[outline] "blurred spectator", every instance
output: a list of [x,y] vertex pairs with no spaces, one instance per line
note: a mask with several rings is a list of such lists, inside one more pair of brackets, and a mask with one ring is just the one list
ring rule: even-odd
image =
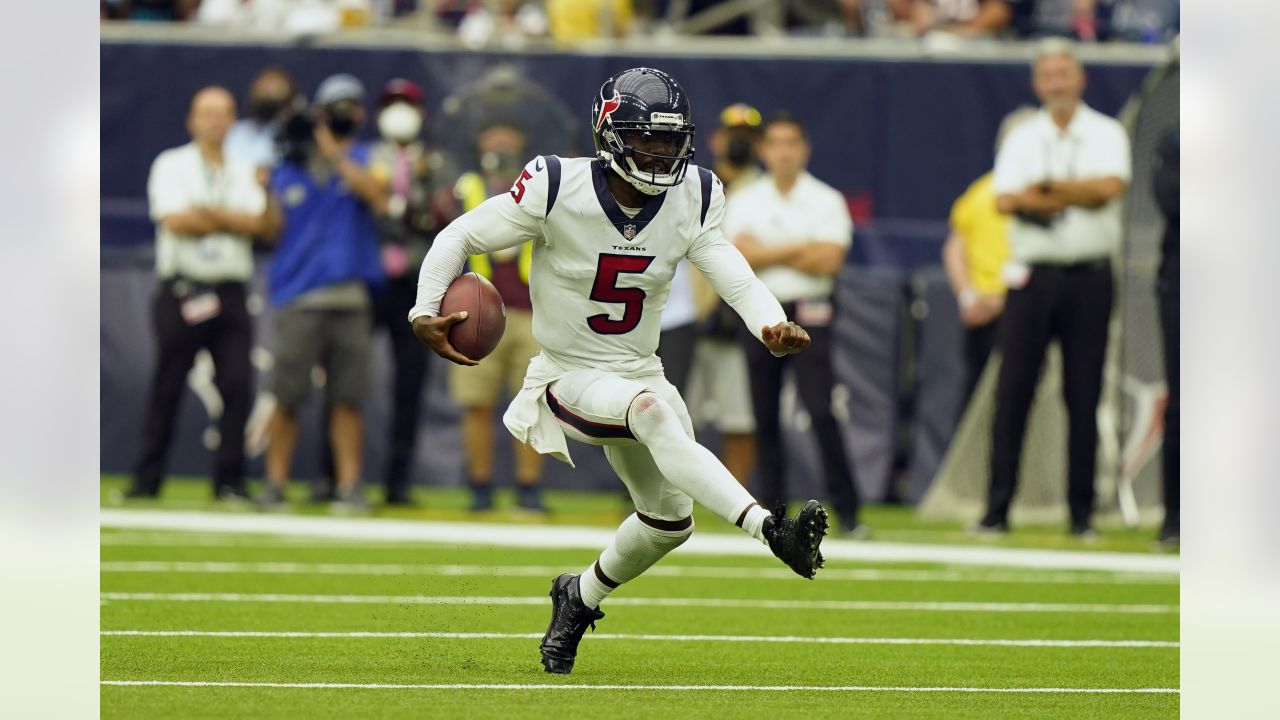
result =
[[254,177],[252,168],[224,155],[223,140],[236,116],[232,95],[221,87],[206,87],[191,100],[186,126],[193,142],[161,153],[152,165],[147,185],[151,219],[156,223],[156,272],[160,282],[152,310],[158,350],[143,430],[143,443],[129,497],[155,497],[160,490],[182,388],[199,349],[210,351],[216,368],[215,384],[223,401],[218,427],[220,439],[213,476],[214,494],[219,500],[244,498],[244,436],[252,389],[252,325],[246,306],[246,284],[253,272],[252,235],[271,235],[274,227],[268,219],[266,195]]
[[508,47],[521,47],[529,38],[542,37],[547,33],[547,19],[540,5],[522,0],[499,0],[494,3],[473,5],[461,19],[457,29],[460,41],[468,47],[477,48],[492,44]]
[[968,38],[974,38],[994,35],[1010,24],[1013,14],[1008,0],[886,0],[895,17],[907,23],[915,35],[922,36],[935,31],[941,31]]
[[[512,397],[521,389],[529,362],[539,351],[533,332],[532,305],[528,285],[534,244],[530,240],[517,248],[471,257],[468,262],[469,270],[489,279],[499,291],[506,308],[506,329],[494,352],[477,366],[450,365],[449,388],[454,401],[464,409],[463,434],[469,485],[472,492],[471,511],[485,511],[493,508],[494,409],[504,389]],[[457,183],[456,192],[464,211],[469,211],[489,198],[508,191],[519,175],[526,161],[526,139],[523,131],[513,124],[497,123],[480,132],[475,141],[481,170],[463,175]],[[518,507],[537,512],[546,512],[538,485],[542,468],[542,456],[529,446],[513,439]]]
[[107,5],[111,6],[108,11],[109,17],[149,22],[163,22],[186,21],[192,16],[200,0],[108,0]]
[[1104,39],[1150,43],[1171,41],[1178,32],[1180,20],[1180,9],[1179,0],[1098,0],[1098,17],[1099,33]]
[[1053,38],[1041,44],[1032,65],[1033,88],[1043,107],[1036,117],[1014,130],[998,150],[993,183],[1000,212],[1010,215],[1009,238],[1013,261],[1005,268],[1008,290],[999,343],[1002,357],[998,383],[992,445],[991,483],[986,513],[976,529],[985,532],[1007,532],[1009,507],[1016,487],[1024,433],[1048,344],[1056,336],[1062,349],[1062,390],[1068,414],[1068,500],[1072,535],[1091,536],[1098,432],[1097,417],[1113,292],[1110,256],[1118,247],[1121,230],[1121,200],[1130,176],[1129,140],[1121,124],[1081,102],[1086,77],[1070,42]]
[[281,28],[290,10],[296,4],[290,0],[200,0],[199,7],[195,15],[195,21],[202,24],[262,30],[273,30]]
[[299,432],[298,409],[310,393],[313,366],[324,367],[326,394],[331,404],[329,423],[338,495],[336,510],[365,506],[359,487],[363,436],[361,404],[367,392],[371,349],[371,302],[368,290],[383,279],[374,215],[387,213],[388,191],[367,169],[372,148],[354,140],[365,118],[363,85],[353,76],[341,74],[328,77],[318,88],[311,113],[294,116],[285,122],[283,159],[271,177],[271,189],[284,209],[283,229],[269,275],[271,301],[276,310],[273,324],[275,364],[270,385],[278,403],[272,418],[266,460],[267,483],[260,501],[267,506],[281,505]]
[[547,0],[547,13],[552,38],[560,42],[572,42],[597,38],[624,38],[630,31],[635,15],[631,0]]
[[788,318],[806,328],[812,343],[804,353],[778,358],[757,342],[747,343],[746,349],[757,432],[762,490],[757,496],[769,507],[787,499],[783,483],[787,464],[782,435],[780,402],[784,368],[791,366],[797,391],[809,414],[820,451],[828,498],[834,505],[843,533],[858,534],[859,497],[840,429],[831,409],[834,374],[832,363],[833,288],[851,242],[853,227],[843,195],[805,171],[811,149],[803,128],[793,116],[779,115],[764,124],[758,151],[767,171],[764,177],[736,192],[728,202],[725,219],[726,234],[739,248],[749,263],[783,306]]
[[225,143],[225,152],[237,161],[255,168],[261,182],[265,185],[269,179],[270,171],[277,161],[276,139],[279,132],[282,118],[292,110],[295,93],[293,82],[288,73],[281,68],[271,67],[261,71],[252,82],[249,93],[249,117],[237,121],[228,134]]
[[526,77],[513,65],[504,64],[493,67],[476,81],[463,83],[463,90],[445,99],[442,127],[448,130],[442,135],[447,153],[466,168],[477,170],[481,167],[474,140],[482,130],[495,124],[506,124],[519,127],[524,131],[529,147],[536,147],[545,154],[574,156],[582,129],[580,120],[556,97],[539,84]]
[[693,274],[697,271],[686,261],[681,261],[677,266],[671,285],[667,303],[662,315],[660,339],[656,354],[661,358],[666,379],[684,394],[686,390],[691,368],[695,344],[698,335],[697,314],[695,303]]
[[[1098,39],[1098,12],[1099,0],[1006,0],[1013,13],[1013,25],[1019,36],[1031,38],[1055,36],[1072,38],[1090,42]],[[1109,6],[1113,0],[1100,0]]]
[[373,149],[370,170],[390,191],[387,215],[378,217],[382,268],[388,280],[374,298],[374,322],[387,329],[395,363],[392,396],[393,413],[390,434],[390,451],[384,479],[386,503],[410,504],[410,470],[415,450],[422,395],[427,380],[428,352],[414,335],[404,315],[416,301],[417,273],[433,237],[453,215],[451,188],[454,175],[450,165],[440,152],[428,148],[422,140],[424,93],[420,86],[403,78],[388,82],[381,93],[377,126],[382,139]]
[[1165,513],[1159,537],[1161,544],[1174,547],[1180,543],[1180,389],[1179,385],[1180,311],[1179,279],[1180,275],[1180,131],[1176,125],[1161,140],[1154,159],[1154,190],[1158,205],[1166,221],[1161,243],[1162,259],[1158,274],[1157,286],[1168,394],[1164,420],[1164,435],[1162,451],[1163,494]]
[[[736,313],[723,301],[700,273],[690,267],[699,332],[696,339],[687,390],[681,388],[695,426],[714,425],[721,434],[723,463],[743,486],[747,486],[755,460],[755,427],[745,353],[738,339],[741,322]],[[724,183],[729,198],[762,175],[756,164],[754,148],[761,123],[760,113],[754,108],[740,103],[724,108],[720,117],[720,125],[712,134],[710,140],[714,171]]]
[[[965,348],[966,369],[965,400],[971,397],[996,341],[999,316],[1003,310],[1006,290],[1000,271],[1009,257],[1008,218],[997,210],[992,172],[988,172],[972,183],[953,206],[950,217],[951,231],[943,250],[944,267],[959,307],[962,321],[966,329]],[[1006,116],[997,133],[996,150],[1015,126],[1030,120],[1035,114],[1035,108],[1023,107]]]

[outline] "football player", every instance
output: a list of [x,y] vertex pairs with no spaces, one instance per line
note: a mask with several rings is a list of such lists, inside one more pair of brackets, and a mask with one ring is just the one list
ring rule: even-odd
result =
[[465,319],[465,312],[439,317],[440,300],[468,257],[535,241],[530,280],[535,336],[543,351],[529,365],[523,387],[504,414],[504,424],[519,440],[572,465],[566,437],[601,447],[633,499],[636,512],[623,521],[612,544],[581,574],[562,574],[551,583],[552,617],[540,647],[546,672],[570,673],[583,632],[604,616],[598,605],[616,587],[635,578],[688,538],[693,531],[692,502],[698,502],[763,543],[799,575],[810,579],[824,563],[819,548],[829,521],[820,503],[809,500],[793,519],[761,508],[709,450],[696,443],[687,409],[678,391],[664,377],[657,349],[662,314],[678,261],[688,258],[776,356],[800,352],[811,342],[805,330],[792,322],[721,230],[725,201],[722,183],[710,170],[692,165],[694,130],[687,93],[671,76],[653,68],[632,68],[607,79],[592,105],[591,118],[597,154],[593,158],[536,157],[526,165],[509,193],[490,198],[440,232],[421,267],[417,303],[408,316],[418,337],[437,354],[462,365],[476,364],[449,344],[448,328]]

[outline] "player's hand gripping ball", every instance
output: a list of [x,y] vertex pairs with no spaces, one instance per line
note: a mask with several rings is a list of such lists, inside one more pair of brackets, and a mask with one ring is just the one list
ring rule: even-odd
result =
[[442,357],[461,365],[474,365],[493,351],[501,339],[506,324],[505,307],[498,291],[487,279],[475,273],[466,273],[455,279],[442,298],[439,317],[419,317],[413,322],[414,331],[421,341]]

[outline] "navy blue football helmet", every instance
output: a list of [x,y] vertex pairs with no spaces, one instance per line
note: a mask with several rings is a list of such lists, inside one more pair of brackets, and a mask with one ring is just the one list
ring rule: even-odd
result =
[[683,88],[667,73],[653,68],[633,68],[614,75],[604,83],[592,105],[591,118],[597,157],[602,166],[615,172],[644,194],[657,195],[680,183],[694,154],[693,141],[695,128],[691,116],[691,104]]

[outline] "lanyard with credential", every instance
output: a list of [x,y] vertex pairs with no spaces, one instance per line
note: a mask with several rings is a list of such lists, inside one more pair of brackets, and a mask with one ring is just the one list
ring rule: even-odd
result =
[[[205,187],[204,207],[213,208],[225,208],[228,194],[226,166],[213,166],[202,158],[202,169]],[[209,259],[215,259],[219,254],[220,245],[219,241],[220,233],[211,233],[203,236],[199,244],[199,248],[202,255]]]

